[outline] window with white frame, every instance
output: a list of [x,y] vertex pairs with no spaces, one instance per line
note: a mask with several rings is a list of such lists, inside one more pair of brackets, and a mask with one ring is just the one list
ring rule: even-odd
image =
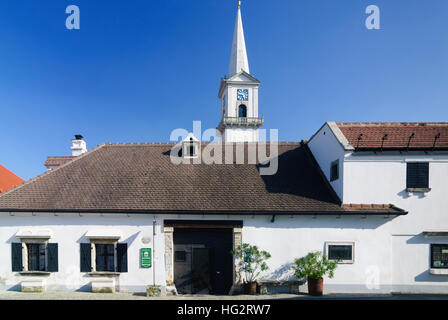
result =
[[354,263],[354,242],[326,242],[325,252],[326,256],[330,260],[336,261],[339,263]]
[[438,269],[448,269],[448,244],[431,244],[431,268]]

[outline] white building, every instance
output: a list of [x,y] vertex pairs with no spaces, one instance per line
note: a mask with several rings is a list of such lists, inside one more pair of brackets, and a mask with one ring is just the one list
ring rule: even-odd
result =
[[[445,214],[447,206],[448,148],[448,123],[327,123],[307,142],[278,144],[278,171],[272,176],[259,175],[264,161],[250,162],[247,157],[249,151],[260,146],[256,131],[263,121],[258,116],[258,82],[249,72],[239,6],[228,78],[223,79],[220,92],[223,114],[220,127],[226,146],[210,143],[184,147],[174,154],[190,163],[173,164],[170,158],[174,144],[164,143],[130,144],[104,144],[81,154],[0,196],[0,290],[91,290],[144,291],[148,285],[158,285],[169,291],[222,294],[239,291],[241,280],[229,251],[244,242],[255,244],[271,253],[272,257],[268,262],[270,269],[261,278],[274,281],[295,281],[290,267],[295,259],[317,249],[340,262],[333,279],[324,279],[326,292],[448,292],[448,219]],[[209,149],[231,161],[227,164],[198,162]],[[246,113],[237,114],[239,104],[246,104]],[[246,142],[226,148],[233,141]],[[244,163],[237,162],[240,155],[245,155]]]
[[371,266],[381,271],[381,283],[387,290],[413,292],[448,292],[446,284],[448,273],[448,219],[446,212],[448,201],[447,195],[448,159],[448,123],[341,123],[327,122],[310,140],[308,145],[329,182],[343,203],[392,203],[410,213],[375,228],[375,239],[370,245],[371,253],[380,250],[379,261]]

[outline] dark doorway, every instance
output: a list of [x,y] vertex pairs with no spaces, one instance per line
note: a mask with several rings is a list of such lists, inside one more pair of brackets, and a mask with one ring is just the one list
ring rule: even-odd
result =
[[233,258],[230,252],[232,249],[232,237],[233,233],[231,228],[224,229],[198,228],[175,228],[173,236],[174,248],[174,281],[177,291],[182,294],[228,294],[231,288],[233,279]]

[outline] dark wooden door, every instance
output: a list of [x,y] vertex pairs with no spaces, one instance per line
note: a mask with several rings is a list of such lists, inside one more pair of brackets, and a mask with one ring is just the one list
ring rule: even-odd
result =
[[233,274],[233,259],[230,252],[232,248],[232,229],[175,229],[174,234],[174,282],[179,293],[184,294],[228,294],[232,284]]
[[208,294],[212,293],[211,272],[211,260],[212,256],[211,253],[212,249],[208,248],[193,248],[192,271],[192,293],[197,294],[197,293]]

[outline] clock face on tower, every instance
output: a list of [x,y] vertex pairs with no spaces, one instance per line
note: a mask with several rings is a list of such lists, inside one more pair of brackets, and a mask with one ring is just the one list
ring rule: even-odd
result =
[[248,101],[248,93],[249,95],[248,89],[238,89],[237,92],[237,100],[242,101]]

